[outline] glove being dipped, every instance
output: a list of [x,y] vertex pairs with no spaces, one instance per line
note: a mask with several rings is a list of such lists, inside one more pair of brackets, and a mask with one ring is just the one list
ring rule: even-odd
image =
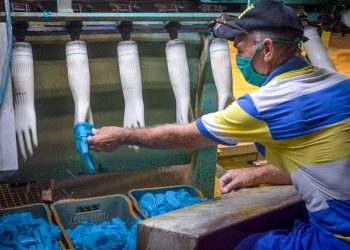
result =
[[74,132],[76,149],[81,156],[83,160],[84,164],[86,168],[89,173],[94,173],[95,169],[92,163],[93,162],[91,154],[90,155],[89,150],[87,138],[88,136],[92,135],[92,128],[96,128],[93,124],[86,122],[79,122],[74,125]]

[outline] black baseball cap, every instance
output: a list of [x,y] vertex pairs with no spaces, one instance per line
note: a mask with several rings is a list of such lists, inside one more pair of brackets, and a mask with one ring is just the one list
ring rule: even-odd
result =
[[218,18],[212,29],[215,37],[222,38],[229,40],[234,40],[235,36],[254,30],[283,30],[295,32],[298,38],[303,41],[308,40],[304,35],[303,26],[293,9],[280,2],[268,0],[269,1],[262,1],[255,4],[251,4],[239,17],[232,21],[221,22]]

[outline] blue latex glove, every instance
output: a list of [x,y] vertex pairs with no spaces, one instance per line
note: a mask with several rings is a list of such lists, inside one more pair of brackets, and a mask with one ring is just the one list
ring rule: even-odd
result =
[[167,191],[165,194],[166,201],[174,208],[177,209],[181,207],[181,202],[177,197],[177,193],[173,191]]
[[151,193],[145,193],[142,197],[138,202],[139,207],[142,211],[147,217],[151,217],[163,214],[181,208],[193,205],[207,200],[207,198],[194,197],[189,194],[185,189],[181,189],[176,192],[174,191],[168,191],[164,193],[166,194],[161,193],[154,195]]
[[60,249],[57,241],[60,235],[60,231],[58,227],[52,224],[48,224],[43,218],[34,218],[31,213],[18,213],[14,214],[6,214],[0,217],[0,249],[5,250],[10,249],[33,250],[31,249],[40,250],[56,250]]
[[98,224],[86,221],[79,224],[76,228],[72,229],[67,229],[67,232],[73,244],[75,250],[80,250],[92,249],[101,250],[117,250],[121,249],[126,250],[136,250],[137,226],[137,219],[131,229],[127,229],[125,222],[118,218],[113,218],[108,221],[104,221]]
[[96,127],[92,124],[87,122],[79,122],[74,125],[74,133],[75,139],[76,149],[82,157],[84,164],[86,168],[89,173],[94,173],[95,169],[92,163],[92,157],[90,153],[89,154],[89,149],[87,139],[87,137],[91,135],[92,134],[91,130]]
[[145,213],[147,217],[152,217],[154,216],[153,211],[156,211],[158,206],[157,202],[153,194],[150,193],[146,193],[141,199],[139,202],[139,206],[141,210]]

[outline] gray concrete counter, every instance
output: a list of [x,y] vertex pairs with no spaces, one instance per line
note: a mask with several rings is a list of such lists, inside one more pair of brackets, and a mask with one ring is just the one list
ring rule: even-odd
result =
[[272,187],[265,187],[244,189],[224,195],[196,205],[175,211],[140,222],[139,226],[138,249],[166,250],[205,249],[232,249],[241,239],[250,234],[256,232],[265,231],[274,228],[286,228],[291,227],[292,221],[296,218],[305,218],[306,212],[304,205],[293,186],[274,186]]

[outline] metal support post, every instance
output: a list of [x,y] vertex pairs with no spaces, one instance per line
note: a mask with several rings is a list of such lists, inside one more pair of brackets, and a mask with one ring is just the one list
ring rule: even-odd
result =
[[[211,72],[210,60],[208,55],[209,43],[209,38],[203,34],[201,44],[202,51],[199,64],[198,77],[198,84],[196,106],[196,117],[199,117],[205,114],[217,111],[217,96],[216,89]],[[192,184],[201,190],[206,198],[210,198],[214,196],[215,175],[216,171],[217,151],[217,146],[212,146],[206,148],[197,150],[193,153],[191,166],[190,177]]]

